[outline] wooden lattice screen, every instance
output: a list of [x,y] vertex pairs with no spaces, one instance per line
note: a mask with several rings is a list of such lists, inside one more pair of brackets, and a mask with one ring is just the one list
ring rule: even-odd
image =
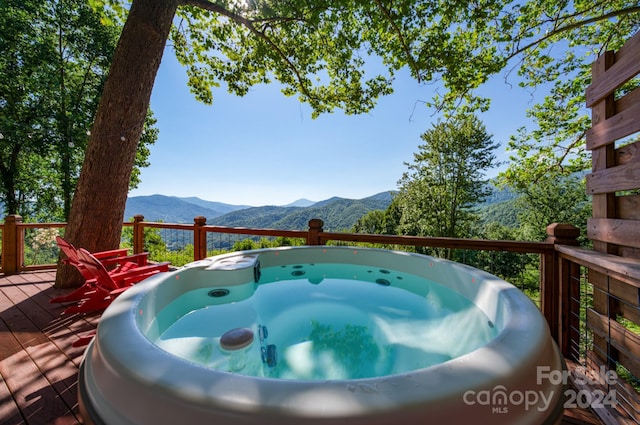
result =
[[[593,242],[594,250],[615,256],[640,259],[640,135],[640,87],[629,91],[629,81],[640,78],[640,32],[616,52],[609,51],[599,57],[592,67],[592,83],[586,91],[587,106],[592,109],[592,127],[587,133],[587,149],[592,151],[592,173],[586,177],[587,192],[593,196],[593,217],[588,220],[588,236]],[[604,273],[589,269],[588,280],[593,287],[593,306],[586,309],[586,322],[593,335],[592,365],[597,367],[604,365],[610,368],[622,366],[634,375],[640,378],[640,336],[623,324],[631,322],[640,325],[640,281],[633,278],[613,278]],[[633,411],[638,406],[630,406]]]

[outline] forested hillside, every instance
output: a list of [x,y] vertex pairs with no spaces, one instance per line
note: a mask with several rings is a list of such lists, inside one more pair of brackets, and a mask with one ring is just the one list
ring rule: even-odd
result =
[[365,198],[356,200],[334,197],[327,200],[318,202],[308,207],[287,207],[269,206],[250,208],[233,212],[208,221],[212,224],[237,227],[274,228],[279,229],[294,230],[307,229],[308,221],[313,218],[321,218],[324,222],[324,229],[328,231],[347,230],[351,229],[357,220],[370,211],[387,209],[392,199],[392,192],[384,192]]
[[519,206],[515,198],[491,204],[484,204],[480,205],[477,211],[482,224],[496,223],[508,227],[513,228],[518,226],[518,215],[521,211]]
[[[206,216],[208,224],[235,227],[270,228],[292,230],[306,229],[311,218],[321,218],[325,224],[324,229],[330,231],[350,231],[359,218],[371,211],[384,210],[391,204],[395,191],[386,191],[358,200],[335,197],[314,203],[307,207],[293,206],[269,206],[251,207],[243,205],[234,205],[203,200],[196,197],[183,198],[160,195],[129,197],[124,218],[129,221],[134,215],[140,214],[144,216],[146,221],[161,221],[171,223],[192,223],[195,216]],[[507,189],[499,189],[490,182],[491,194],[483,203],[478,206],[478,212],[483,223],[497,222],[510,227],[517,225],[517,210],[514,204],[515,194]]]
[[497,223],[501,225],[513,228],[518,226],[518,214],[522,211],[516,200],[518,196],[514,191],[508,188],[503,188],[497,187],[491,180],[488,184],[490,188],[490,193],[481,204],[477,205],[477,212],[480,218],[481,224]]

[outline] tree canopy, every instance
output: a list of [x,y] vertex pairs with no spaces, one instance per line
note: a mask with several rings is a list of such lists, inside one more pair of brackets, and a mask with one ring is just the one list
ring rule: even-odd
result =
[[[31,219],[54,220],[65,220],[69,211],[86,145],[87,137],[119,33],[118,26],[100,24],[100,14],[80,0],[16,1],[9,0],[0,3],[0,99],[0,194],[6,214],[22,214]],[[137,167],[144,166],[149,155],[148,145],[155,141],[157,130],[153,129],[153,118],[150,114],[146,122],[147,131],[137,151]],[[136,172],[130,183],[135,186],[138,177]]]
[[[634,0],[600,0],[595,2],[550,0],[515,3],[504,0],[457,1],[433,0],[370,1],[324,0],[313,2],[254,0],[179,0],[170,37],[176,56],[187,69],[190,86],[197,99],[206,103],[213,102],[213,89],[225,83],[227,90],[239,95],[246,94],[252,85],[277,81],[284,86],[282,91],[312,105],[315,115],[340,108],[349,113],[366,112],[373,107],[378,96],[392,93],[394,74],[406,66],[412,77],[425,84],[427,96],[434,81],[441,81],[443,89],[437,91],[427,104],[448,110],[458,108],[463,100],[473,108],[488,107],[490,99],[480,99],[473,92],[495,74],[504,71],[512,76],[515,84],[530,88],[550,83],[554,85],[553,96],[571,106],[580,103],[591,62],[604,51],[619,48],[628,37],[640,29],[640,7]],[[96,7],[117,11],[124,16],[126,2],[121,0],[92,0]],[[531,112],[533,117],[542,115],[542,105]]]
[[[597,52],[615,47],[638,29],[640,6],[633,0],[562,1],[558,0],[529,1],[521,4],[500,0],[410,0],[385,1],[323,0],[308,2],[253,0],[166,0],[134,0],[128,9],[118,0],[92,0],[92,5],[105,12],[104,20],[125,13],[126,20],[95,119],[67,230],[72,241],[92,249],[109,249],[118,243],[131,170],[154,80],[166,43],[169,36],[178,59],[186,66],[191,89],[200,101],[213,102],[212,88],[224,84],[229,91],[242,95],[254,85],[276,81],[282,84],[284,95],[293,95],[312,106],[315,115],[340,108],[351,114],[370,111],[378,97],[392,93],[394,75],[399,69],[407,67],[414,79],[425,83],[428,91],[433,80],[440,80],[442,88],[428,104],[450,111],[459,108],[474,110],[486,108],[490,103],[473,92],[492,75],[511,67],[527,86],[564,79],[575,82],[575,94],[587,80],[576,78]],[[555,111],[554,122],[567,129],[571,124],[558,118],[563,111]],[[564,144],[574,132],[568,131],[561,136]],[[544,114],[539,114],[540,128],[545,130]],[[562,46],[563,55],[552,52],[554,46]],[[108,169],[112,170],[108,183],[104,178]],[[58,272],[59,281],[67,276]]]
[[[542,101],[532,106],[526,114],[536,123],[530,128],[522,127],[509,141],[509,150],[513,152],[509,168],[501,176],[503,180],[517,189],[525,189],[534,182],[555,176],[565,176],[590,168],[590,156],[584,148],[586,131],[591,125],[590,112],[586,109],[585,92],[591,81],[591,65],[599,55],[608,50],[617,50],[633,35],[640,30],[640,6],[634,1],[601,0],[593,2],[560,2],[556,1],[530,2],[517,9],[523,13],[517,20],[521,22],[517,37],[511,34],[510,49],[507,58],[513,58],[513,69],[519,77],[519,85],[532,92],[543,86],[549,87],[548,93]],[[638,85],[638,80],[629,83],[628,88]]]

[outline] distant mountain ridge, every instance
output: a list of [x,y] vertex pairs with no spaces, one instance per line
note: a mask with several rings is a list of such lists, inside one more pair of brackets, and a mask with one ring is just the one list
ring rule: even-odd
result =
[[245,205],[235,205],[218,202],[208,201],[201,199],[197,197],[175,197],[177,199],[200,206],[212,210],[220,215],[224,214],[241,209],[248,208],[251,206]]
[[196,197],[188,197],[184,198],[161,195],[139,196],[128,198],[125,210],[125,219],[129,220],[135,215],[143,215],[146,221],[160,221],[174,223],[192,223],[195,216],[206,216],[208,224],[236,227],[273,228],[289,230],[301,230],[307,228],[310,218],[321,218],[325,223],[325,230],[349,230],[361,216],[373,210],[385,210],[393,198],[393,191],[388,191],[358,200],[333,197],[326,200],[317,202],[301,199],[284,206],[269,206],[251,207],[244,205],[235,205],[203,200]]
[[172,223],[192,223],[195,216],[204,216],[208,218],[218,217],[231,212],[249,207],[247,206],[226,204],[217,202],[206,201],[196,197],[181,198],[156,194],[157,195],[128,197],[125,208],[125,220],[129,220],[135,215],[143,215],[146,221],[160,221]]
[[294,206],[295,207],[307,207],[312,205],[316,202],[303,198],[301,198],[289,204],[283,205],[285,207],[290,207]]

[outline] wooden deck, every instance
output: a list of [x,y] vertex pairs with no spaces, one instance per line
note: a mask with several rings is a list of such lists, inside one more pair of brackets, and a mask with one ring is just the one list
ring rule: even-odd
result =
[[[51,272],[39,272],[8,276],[0,276],[0,425],[45,425],[70,425],[82,423],[77,404],[77,373],[84,349],[71,347],[77,336],[93,329],[98,321],[98,316],[61,316],[63,306],[50,304],[48,299],[66,292],[52,287],[56,275]],[[565,412],[562,424],[602,424],[590,411],[573,409]]]
[[68,425],[81,423],[77,400],[77,373],[84,349],[71,347],[77,336],[94,328],[99,317],[69,316],[60,316],[64,306],[50,304],[49,299],[65,292],[53,288],[54,272],[40,272],[0,277],[0,424],[7,425],[26,424],[30,425],[41,424]]

